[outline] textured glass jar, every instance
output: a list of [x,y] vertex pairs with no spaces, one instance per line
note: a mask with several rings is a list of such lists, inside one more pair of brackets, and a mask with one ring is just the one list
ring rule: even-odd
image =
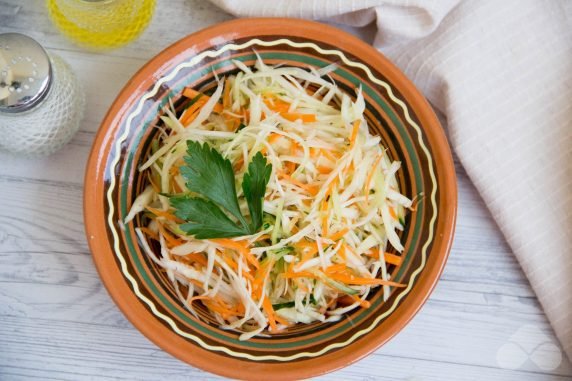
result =
[[47,155],[56,151],[68,142],[79,128],[85,106],[85,96],[75,75],[68,64],[58,56],[52,53],[48,54],[37,42],[26,36],[14,33],[0,34],[0,150],[30,156]]
[[48,12],[53,22],[62,33],[79,45],[93,49],[106,49],[119,47],[137,38],[147,26],[152,16],[155,6],[155,0],[47,0]]

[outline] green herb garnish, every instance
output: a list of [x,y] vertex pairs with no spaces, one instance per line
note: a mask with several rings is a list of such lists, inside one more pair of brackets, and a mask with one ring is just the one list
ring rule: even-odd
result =
[[[170,202],[175,211],[176,216],[186,222],[179,226],[185,233],[193,235],[198,239],[223,238],[254,234],[262,227],[262,209],[264,196],[271,172],[272,167],[259,151],[248,166],[248,170],[243,179],[242,189],[250,212],[251,221],[249,224],[240,211],[235,185],[235,175],[230,161],[226,159],[216,150],[207,145],[192,141],[187,141],[187,154],[184,158],[186,165],[181,167],[180,171],[190,192],[202,197],[196,197],[188,195],[171,197]],[[234,217],[235,221],[230,218]]]

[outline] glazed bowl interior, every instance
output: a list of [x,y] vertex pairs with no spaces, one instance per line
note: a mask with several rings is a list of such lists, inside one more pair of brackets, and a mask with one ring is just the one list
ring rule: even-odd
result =
[[[271,376],[275,378],[299,378],[320,374],[347,365],[377,348],[399,331],[413,316],[429,295],[444,266],[451,245],[456,209],[456,188],[451,156],[441,129],[429,105],[408,80],[386,59],[367,45],[337,29],[307,21],[280,19],[233,20],[185,38],[159,54],[134,76],[113,104],[97,137],[88,166],[86,178],[85,207],[86,230],[95,261],[103,281],[116,302],[132,323],[160,347],[189,363],[219,374],[240,378]],[[388,267],[393,280],[408,285],[402,289],[394,288],[386,301],[380,287],[368,296],[371,307],[350,312],[340,322],[299,324],[280,332],[240,342],[238,332],[224,331],[205,309],[198,305],[199,319],[185,309],[166,275],[143,253],[134,230],[145,223],[140,216],[127,226],[122,223],[134,199],[147,184],[147,178],[138,169],[148,155],[152,141],[159,132],[164,107],[170,103],[180,110],[190,101],[181,95],[183,88],[190,87],[207,92],[216,85],[216,79],[237,73],[236,60],[253,67],[259,56],[265,64],[321,68],[336,62],[338,68],[329,75],[337,86],[355,99],[356,89],[361,87],[366,101],[365,117],[371,132],[379,136],[391,159],[403,163],[398,175],[401,192],[409,197],[419,198],[415,211],[407,214],[401,238],[405,248],[401,265]]]

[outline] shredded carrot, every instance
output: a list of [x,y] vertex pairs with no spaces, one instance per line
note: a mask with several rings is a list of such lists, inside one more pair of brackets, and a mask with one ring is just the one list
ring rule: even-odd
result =
[[158,233],[151,231],[149,228],[145,227],[138,228],[149,237],[157,241],[159,241],[159,238]]
[[202,253],[191,253],[183,257],[185,259],[192,263],[193,262],[199,263],[201,265],[205,267],[209,266],[208,265],[207,260]]
[[182,223],[182,221],[174,215],[167,211],[165,211],[148,206],[147,205],[146,209],[158,217],[162,217],[168,220],[170,220],[178,223]]
[[188,87],[183,90],[183,96],[184,96],[190,99],[193,99],[199,95],[203,95],[202,93],[191,88]]
[[385,262],[391,264],[398,266],[402,263],[402,257],[399,256],[391,253],[386,252],[384,255]]
[[275,313],[269,298],[265,296],[262,303],[264,311],[266,312],[271,330],[272,331],[277,331],[277,327],[275,317]]
[[305,123],[312,123],[317,121],[316,115],[312,114],[291,113],[280,113],[283,118],[293,122],[300,120]]
[[196,117],[200,111],[201,108],[205,105],[206,101],[201,99],[198,99],[195,103],[186,109],[180,119],[181,125],[186,126],[192,122]]
[[231,88],[230,84],[230,80],[231,79],[227,78],[225,80],[223,93],[222,97],[223,101],[223,108],[226,109],[230,108],[231,104],[231,91],[230,93]]
[[398,219],[396,212],[394,207],[389,207],[389,213],[392,218],[396,220]]
[[282,116],[283,118],[293,122],[300,120],[305,123],[309,123],[316,122],[316,115],[312,114],[307,114],[291,112],[290,111],[291,104],[280,100],[266,98],[264,102],[268,108]]
[[283,113],[288,113],[291,106],[291,104],[284,101],[279,100],[275,99],[270,99],[266,98],[264,102],[268,108],[275,112],[282,114]]
[[345,246],[345,244],[342,244],[342,245],[338,251],[338,253],[340,257],[344,262],[347,261],[346,251]]
[[278,171],[278,176],[299,187],[305,190],[311,195],[315,196],[319,191],[319,186],[316,185],[316,186],[303,183],[298,180],[295,179],[288,174],[283,172],[284,171]]
[[[199,95],[201,95],[201,98],[199,98],[195,104],[199,102],[202,99],[205,99],[205,104],[210,97],[202,93],[191,88],[185,88],[183,91],[183,95],[188,98],[193,99]],[[216,103],[213,109],[214,112],[221,113],[223,112],[223,105],[218,103]]]
[[271,145],[275,144],[283,135],[282,135],[275,133],[271,133],[268,138],[268,143]]
[[325,198],[322,202],[320,210],[321,211],[321,215],[322,235],[327,237],[328,233],[328,228],[329,228],[328,224],[329,214],[328,206],[328,202]]
[[156,193],[160,193],[161,192],[160,188],[156,183],[151,174],[151,172],[148,172],[148,179],[153,189]]
[[282,274],[283,277],[288,279],[289,278],[301,278],[299,277],[308,278],[317,279],[317,276],[307,271],[301,271],[297,272],[287,271]]
[[217,296],[202,300],[202,302],[207,308],[220,314],[223,318],[227,319],[230,317],[238,316],[238,312],[235,308],[231,308],[218,297]]
[[238,252],[244,256],[244,258],[256,268],[259,269],[259,262],[250,251],[247,244],[242,241],[236,241],[226,238],[210,239],[210,241],[225,248],[234,250]]
[[396,287],[405,287],[405,285],[403,284],[390,281],[386,281],[382,279],[376,278],[367,278],[355,277],[342,274],[335,273],[330,275],[331,278],[346,284],[355,285],[384,285]]
[[291,326],[292,324],[285,319],[276,314],[275,314],[274,318],[276,321],[278,323],[285,326]]
[[196,295],[198,296],[194,296],[186,300],[190,303],[191,303],[196,300],[206,300],[211,298],[208,296],[200,295]]
[[233,168],[236,171],[240,170],[243,167],[244,163],[244,159],[245,158],[241,157],[234,163]]
[[321,165],[320,165],[316,167],[317,171],[322,174],[330,174],[333,169],[333,168]]
[[274,262],[273,260],[268,260],[264,262],[263,262],[259,268],[257,270],[252,284],[253,288],[257,290],[262,291],[262,287],[261,287],[267,274],[269,269],[273,266]]
[[329,274],[334,273],[346,271],[347,267],[346,268],[346,264],[334,264],[336,265],[332,265],[326,268],[324,271],[325,274]]
[[163,224],[158,222],[157,225],[162,236],[164,237],[168,247],[170,248],[181,245],[185,242],[184,241],[180,239],[178,239],[171,235],[163,225]]
[[320,149],[321,154],[333,162],[336,163],[339,158],[340,157],[335,156],[330,150],[325,149],[321,148],[323,149]]
[[328,238],[334,241],[336,241],[342,238],[348,233],[350,229],[346,227],[346,228],[343,229],[329,236]]
[[[299,146],[299,144],[295,141],[291,141],[290,146],[290,155],[292,156],[296,156]],[[294,172],[296,168],[296,163],[289,161],[286,164],[286,168],[288,172],[290,174]]]
[[351,296],[354,301],[359,303],[361,307],[366,308],[370,308],[371,304],[369,301],[363,300],[358,296],[356,295],[351,295]]
[[374,174],[377,170],[377,168],[382,157],[383,157],[383,153],[380,153],[374,162],[373,166],[367,177],[366,181],[364,185],[364,189],[363,191],[365,195],[365,200],[367,204],[368,201],[369,193],[371,182]]

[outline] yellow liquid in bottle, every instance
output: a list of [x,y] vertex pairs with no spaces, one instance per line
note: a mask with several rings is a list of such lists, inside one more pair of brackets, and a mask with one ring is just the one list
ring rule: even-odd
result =
[[147,26],[152,16],[155,5],[155,0],[47,0],[47,6],[49,14],[53,22],[60,31],[76,43],[85,47],[100,50],[115,48],[124,45],[138,37]]

